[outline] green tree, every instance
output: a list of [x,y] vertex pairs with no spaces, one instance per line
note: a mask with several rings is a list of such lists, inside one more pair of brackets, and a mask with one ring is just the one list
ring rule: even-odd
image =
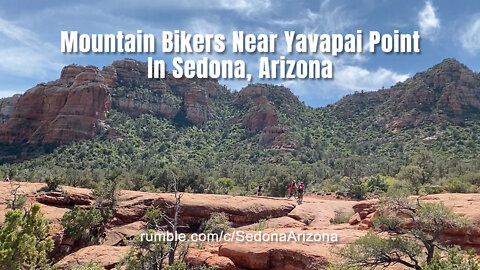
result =
[[454,228],[461,228],[469,225],[469,221],[464,218],[453,213],[451,209],[441,204],[416,201],[412,201],[402,196],[395,196],[382,199],[379,210],[382,214],[374,220],[375,226],[380,232],[371,232],[344,248],[340,249],[339,253],[345,260],[348,265],[364,267],[384,267],[396,264],[401,264],[409,268],[420,270],[423,265],[432,265],[437,248],[446,246],[438,239],[448,230]]
[[376,193],[377,194],[385,192],[388,190],[388,185],[386,182],[384,177],[380,175],[369,176],[366,182],[366,184],[368,192]]
[[210,217],[209,219],[202,223],[200,230],[205,233],[221,234],[222,232],[226,232],[230,227],[230,223],[228,217],[225,213],[213,213]]
[[220,187],[218,193],[227,194],[232,189],[235,184],[235,182],[233,179],[226,177],[222,177],[217,180]]
[[19,193],[20,185],[16,185],[10,184],[10,195],[9,197],[5,199],[6,205],[7,203],[7,208],[14,210],[23,209],[24,206],[27,200],[27,196],[24,194]]
[[161,209],[160,207],[154,206],[149,208],[145,214],[145,220],[146,218],[148,228],[155,229],[159,229],[160,225],[165,223],[164,218],[165,214]]
[[423,179],[423,173],[424,173],[422,168],[416,165],[409,165],[401,168],[397,176],[398,179],[406,181],[413,191],[418,195],[420,191],[421,186],[424,184]]
[[[144,238],[142,242],[140,234],[132,241],[130,250],[117,266],[117,269],[134,270],[159,270],[163,268],[164,261],[168,257],[169,253],[169,244],[164,241],[146,241]],[[156,232],[152,230],[143,232],[146,234],[152,234]]]
[[473,249],[467,252],[463,251],[457,246],[447,250],[447,254],[443,258],[441,252],[436,252],[430,264],[423,266],[423,270],[476,270],[480,269],[480,260],[476,253]]
[[49,230],[48,221],[42,217],[39,204],[34,204],[30,209],[24,212],[20,210],[11,210],[6,213],[5,218],[5,222],[0,229],[0,264],[6,269],[49,269],[50,265],[47,254],[53,249],[54,243],[51,237],[46,236]]
[[47,185],[49,191],[52,191],[57,189],[58,187],[62,182],[61,178],[57,176],[54,177],[48,176],[44,180]]
[[421,180],[423,184],[431,182],[431,178],[432,178],[435,171],[436,163],[431,152],[426,150],[420,150],[414,157],[413,161],[413,165],[415,165],[421,168],[422,170],[421,174],[422,174]]
[[120,188],[119,176],[121,175],[121,171],[115,171],[107,176],[104,180],[97,184],[93,192],[93,195],[95,199],[96,206],[101,212],[104,221],[108,220],[112,216],[117,205],[119,196]]
[[64,228],[64,232],[66,236],[71,237],[76,240],[82,239],[90,241],[94,237],[98,236],[99,230],[102,223],[102,218],[101,211],[93,207],[87,210],[82,209],[78,206],[74,206],[72,210],[66,212],[62,218],[61,223]]
[[366,197],[367,191],[367,187],[364,181],[364,179],[348,177],[346,176],[340,180],[340,185],[344,187],[345,191],[351,196],[358,199],[362,199]]

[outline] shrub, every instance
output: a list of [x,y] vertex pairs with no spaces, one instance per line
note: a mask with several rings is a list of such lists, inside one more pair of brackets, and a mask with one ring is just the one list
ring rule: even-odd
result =
[[324,191],[326,193],[335,193],[344,190],[343,186],[342,186],[338,184],[327,183],[322,187],[322,191]]
[[49,230],[48,221],[42,217],[39,204],[34,204],[31,209],[23,213],[21,210],[11,210],[6,213],[4,223],[0,228],[0,264],[3,269],[49,269],[50,265],[48,258],[48,253],[54,248],[54,242],[51,237],[46,236]]
[[145,214],[145,218],[147,222],[147,226],[150,228],[155,228],[159,226],[162,222],[162,217],[164,214],[162,210],[158,207],[155,206],[151,207],[150,207]]
[[428,185],[424,187],[424,190],[426,194],[439,194],[445,192],[445,188],[441,186],[435,185]]
[[376,193],[376,194],[380,193],[385,192],[388,190],[388,185],[384,177],[380,175],[373,175],[375,176],[371,176],[367,179],[366,184],[368,192]]
[[305,217],[303,221],[304,224],[308,226],[309,225],[311,224],[312,220],[310,218],[306,217]]
[[228,219],[228,216],[224,213],[213,213],[208,220],[204,222],[201,226],[201,231],[205,233],[221,234],[222,232],[226,232],[230,227],[230,223]]
[[331,224],[338,224],[347,223],[352,215],[354,214],[353,210],[345,211],[337,211],[339,210],[335,211],[335,215],[330,221]]
[[94,263],[90,263],[86,265],[80,265],[72,268],[69,270],[104,270],[104,267],[98,265]]
[[267,228],[267,223],[266,219],[263,219],[259,220],[256,224],[252,225],[251,229],[254,231],[261,231]]
[[[164,262],[168,255],[169,247],[169,243],[164,241],[142,241],[140,235],[131,242],[131,246],[129,251],[127,254],[116,266],[117,269],[133,270],[156,269],[162,269]],[[151,230],[144,232],[149,234],[155,232]]]
[[61,223],[64,228],[65,235],[71,237],[76,240],[83,238],[86,239],[90,239],[96,236],[97,232],[93,231],[100,225],[102,221],[101,211],[95,208],[91,208],[87,210],[82,209],[78,206],[76,206],[71,210],[66,212],[62,218]]
[[480,173],[466,173],[466,174],[459,176],[458,179],[462,182],[467,182],[474,185],[480,185]]
[[52,178],[51,176],[47,176],[45,179],[45,181],[47,185],[49,191],[52,191],[57,189],[58,187],[62,182],[62,180],[58,177],[56,177],[56,176]]
[[363,179],[346,177],[344,177],[340,180],[340,184],[344,187],[346,192],[351,196],[354,198],[360,199],[364,199],[368,191],[367,187]]
[[[470,221],[456,214],[449,208],[442,204],[409,200],[405,197],[399,195],[381,199],[378,210],[383,214],[374,220],[377,231],[372,231],[349,245],[340,249],[339,253],[345,261],[346,265],[371,268],[400,264],[408,268],[421,269],[423,265],[431,265],[435,263],[435,255],[439,249],[446,248],[445,243],[439,242],[439,237],[449,229],[467,227],[471,225]],[[415,226],[408,226],[410,221],[402,217],[405,216],[411,217],[415,222]],[[430,268],[434,269],[452,269],[450,268]]]
[[473,249],[467,252],[462,250],[457,246],[447,249],[447,256],[443,258],[438,251],[433,258],[432,262],[428,265],[424,265],[421,269],[428,270],[445,270],[454,269],[475,270],[480,269],[480,260],[477,256],[476,252]]
[[180,261],[175,261],[172,265],[168,265],[162,268],[165,270],[186,270],[187,268],[185,263]]
[[457,193],[466,193],[470,192],[471,188],[471,184],[464,182],[461,181],[457,179],[454,179],[449,181],[445,184],[445,188],[448,192]]
[[104,180],[97,184],[93,192],[93,195],[95,199],[96,205],[100,210],[102,215],[103,220],[105,221],[112,217],[115,208],[118,202],[119,194],[119,190],[120,190],[118,177],[119,177],[122,171],[116,171],[111,174],[107,176]]

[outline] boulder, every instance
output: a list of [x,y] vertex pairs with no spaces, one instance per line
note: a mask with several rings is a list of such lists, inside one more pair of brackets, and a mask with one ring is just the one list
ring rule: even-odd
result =
[[185,257],[185,262],[188,267],[199,267],[203,266],[212,267],[216,267],[217,270],[235,270],[239,269],[235,265],[229,258],[204,250],[190,249]]
[[321,255],[323,249],[317,247],[314,249],[311,247],[302,248],[296,245],[294,249],[288,245],[273,245],[265,243],[229,243],[222,245],[219,249],[219,255],[230,258],[237,267],[250,269],[261,270],[273,269],[278,270],[312,270],[326,267],[329,263],[327,258]]
[[102,245],[100,246],[91,246],[83,248],[73,253],[68,255],[55,264],[54,266],[60,269],[69,269],[77,265],[87,264],[92,262],[101,266],[107,269],[112,269],[127,253],[130,247],[124,246],[106,246]]
[[362,213],[363,217],[364,216],[363,218],[370,213],[372,213],[376,211],[375,204],[378,203],[378,200],[365,200],[367,201],[363,201],[359,202],[352,206],[354,212],[357,213]]
[[75,189],[69,189],[69,192],[65,191],[61,192],[62,191],[56,191],[40,192],[35,195],[35,201],[45,204],[62,205],[93,205],[94,199],[91,195],[80,191]]
[[146,223],[142,221],[139,221],[116,227],[111,228],[106,231],[106,236],[102,244],[105,245],[115,246],[117,245],[124,244],[124,240],[131,240],[142,232],[146,227]]
[[356,213],[352,216],[351,216],[348,222],[351,225],[355,225],[361,222],[362,220],[362,219],[359,213]]
[[[261,219],[279,217],[286,215],[295,208],[294,202],[283,199],[260,197],[231,196],[227,195],[201,194],[196,194],[184,193],[181,202],[182,211],[181,222],[193,228],[198,227],[202,221],[209,218],[212,213],[217,212],[222,212],[226,213],[232,223],[236,225],[244,225],[254,223]],[[122,191],[120,201],[115,216],[120,221],[124,223],[130,223],[138,220],[142,218],[149,207],[154,206],[159,206],[165,209],[168,215],[170,210],[168,206],[173,205],[175,199],[173,194],[165,193],[151,193],[127,191]]]

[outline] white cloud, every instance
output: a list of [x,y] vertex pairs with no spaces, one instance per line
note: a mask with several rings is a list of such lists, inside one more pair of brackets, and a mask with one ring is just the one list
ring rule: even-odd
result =
[[255,13],[260,11],[264,11],[269,8],[271,4],[270,0],[220,0],[219,5],[220,8],[234,10],[238,12],[243,12],[247,14]]
[[418,22],[422,36],[428,38],[433,39],[435,34],[440,27],[440,21],[437,17],[435,11],[435,9],[430,1],[426,1],[425,3],[425,7],[418,13]]
[[20,94],[24,92],[21,91],[9,90],[0,90],[0,99],[3,98],[10,97],[16,94]]
[[409,78],[409,74],[400,74],[388,69],[382,68],[372,71],[363,68],[358,66],[348,65],[335,66],[333,80],[302,80],[298,79],[294,80],[283,81],[276,83],[291,89],[294,94],[300,97],[300,100],[307,101],[308,104],[314,106],[322,106],[333,103],[346,95],[360,90],[369,91],[375,91],[383,87],[388,88],[398,82],[402,82]]
[[479,14],[469,22],[462,31],[460,35],[460,40],[463,48],[467,50],[467,51],[471,53],[475,53],[476,51],[480,50],[480,14]]
[[368,91],[377,90],[383,87],[389,87],[394,84],[405,80],[410,76],[407,74],[400,74],[390,70],[384,68],[380,68],[375,71],[370,71],[366,69],[356,66],[343,66],[338,69],[335,73],[333,82],[346,91],[352,91],[363,90]]
[[0,18],[0,34],[3,36],[0,40],[0,64],[0,70],[9,74],[21,77],[44,77],[50,72],[57,71],[63,66],[55,60],[54,54],[57,50],[54,46],[39,39],[36,34],[25,28],[19,26],[9,21]]

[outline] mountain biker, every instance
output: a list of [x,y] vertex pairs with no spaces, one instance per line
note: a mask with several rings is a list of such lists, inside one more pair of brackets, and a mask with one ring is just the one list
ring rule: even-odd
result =
[[258,186],[257,196],[262,196],[262,190],[263,186],[264,185],[260,184]]
[[298,199],[301,204],[302,199],[303,201],[304,188],[305,190],[304,184],[302,181],[298,186],[297,190],[298,192]]
[[7,175],[6,175],[3,180],[5,182],[10,182],[9,176]]
[[296,191],[296,187],[297,188],[295,180],[293,180],[290,184],[289,188],[288,189],[288,196],[289,198],[293,196],[294,195],[294,191]]

